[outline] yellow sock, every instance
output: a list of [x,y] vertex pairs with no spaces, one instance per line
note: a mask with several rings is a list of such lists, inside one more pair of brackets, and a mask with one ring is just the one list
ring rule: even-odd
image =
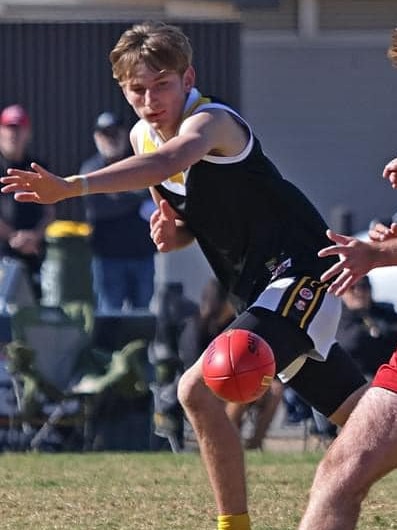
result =
[[250,530],[250,521],[248,513],[236,515],[218,515],[217,519],[218,523],[217,530]]

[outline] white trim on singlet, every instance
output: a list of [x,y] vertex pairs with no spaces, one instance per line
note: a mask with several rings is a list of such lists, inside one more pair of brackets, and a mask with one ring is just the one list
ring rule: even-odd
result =
[[216,164],[228,164],[240,162],[248,156],[252,149],[254,141],[253,133],[251,128],[249,125],[238,113],[228,106],[217,102],[213,102],[209,103],[204,103],[200,105],[192,112],[192,116],[202,111],[214,109],[223,109],[237,119],[241,124],[245,126],[249,133],[249,139],[245,148],[238,154],[234,156],[223,156],[205,155],[201,160]]
[[[240,162],[248,156],[252,149],[254,141],[253,131],[248,123],[233,109],[227,105],[217,102],[206,102],[197,106],[185,119],[198,113],[199,112],[214,109],[221,109],[227,112],[231,115],[245,127],[249,133],[249,138],[246,147],[238,154],[234,156],[225,156],[205,155],[201,160],[214,164],[230,164]],[[141,119],[134,125],[133,130],[137,144],[138,154],[144,153],[144,148],[145,134],[149,135],[150,139],[155,146],[159,147],[165,143],[146,121]],[[168,179],[163,181],[161,185],[167,189],[182,196],[186,195],[186,185]],[[194,87],[188,97],[184,109],[187,114],[190,109],[201,96],[200,92]],[[182,172],[185,184],[189,176],[190,166]]]

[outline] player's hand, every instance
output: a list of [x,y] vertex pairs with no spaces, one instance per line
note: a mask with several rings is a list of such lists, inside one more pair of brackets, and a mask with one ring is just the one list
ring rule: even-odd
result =
[[2,193],[14,193],[15,200],[22,202],[32,202],[44,204],[52,204],[69,197],[68,193],[69,183],[63,179],[49,172],[36,163],[31,163],[32,171],[27,171],[15,169],[9,169],[6,176],[2,177],[0,180],[4,185],[1,190]]
[[368,235],[371,241],[377,241],[382,242],[397,237],[397,223],[392,223],[389,228],[383,224],[378,222],[371,226],[368,232]]
[[359,280],[363,276],[367,274],[372,267],[375,252],[370,243],[361,241],[353,237],[338,234],[328,229],[327,234],[328,238],[336,244],[320,250],[318,254],[321,257],[338,255],[340,260],[321,275],[321,281],[326,282],[334,278],[327,291],[338,296],[344,293],[348,288]]
[[154,211],[150,218],[151,237],[158,251],[163,252],[168,252],[177,248],[177,221],[178,217],[175,211],[166,200],[161,200],[159,204],[159,208]]
[[389,180],[393,188],[397,188],[397,158],[391,160],[385,167],[383,171],[383,178],[385,178]]

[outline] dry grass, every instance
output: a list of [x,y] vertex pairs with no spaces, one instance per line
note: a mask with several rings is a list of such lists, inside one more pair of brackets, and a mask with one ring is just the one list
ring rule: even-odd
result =
[[[206,477],[197,454],[108,454],[3,454],[0,468],[0,517],[2,528],[16,530],[30,528],[34,530],[169,530],[214,530],[216,513]],[[307,498],[307,494],[320,453],[266,453],[247,454],[251,514],[254,530],[292,530],[296,528]],[[359,530],[397,529],[395,494],[397,488],[397,474],[392,474],[375,487],[365,506]]]

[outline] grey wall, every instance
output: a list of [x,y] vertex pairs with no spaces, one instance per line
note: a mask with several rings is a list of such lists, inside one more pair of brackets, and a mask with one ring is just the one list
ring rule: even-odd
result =
[[388,216],[397,211],[397,194],[380,176],[385,162],[397,155],[397,72],[390,64],[385,55],[389,37],[363,39],[344,43],[337,39],[318,41],[311,44],[293,39],[274,41],[245,33],[242,41],[242,108],[261,140],[265,152],[272,158],[284,175],[303,189],[318,207],[329,223],[333,224],[333,211],[334,207],[351,209],[354,215],[353,230],[365,229],[370,219],[376,216]]

